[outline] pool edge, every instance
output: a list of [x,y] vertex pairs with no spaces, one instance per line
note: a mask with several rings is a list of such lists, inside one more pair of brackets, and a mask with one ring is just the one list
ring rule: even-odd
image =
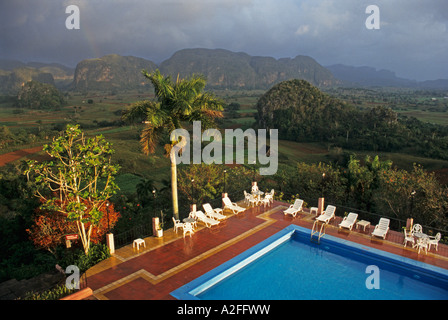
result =
[[[271,236],[241,253],[235,257],[229,260],[171,292],[170,295],[179,300],[201,300],[196,296],[207,289],[215,283],[223,279],[276,247],[280,244],[289,239],[296,231],[311,237],[311,230],[297,225],[290,225]],[[396,262],[402,265],[410,265],[415,268],[420,272],[432,275],[436,274],[441,276],[448,281],[448,270],[419,261],[371,247],[347,240],[329,235],[325,235],[321,240],[322,246],[326,242],[335,243],[340,246],[348,247],[366,255],[373,257],[378,256],[389,261]],[[264,249],[270,247],[269,251]],[[275,242],[278,245],[272,246]],[[213,283],[214,280],[218,280]]]

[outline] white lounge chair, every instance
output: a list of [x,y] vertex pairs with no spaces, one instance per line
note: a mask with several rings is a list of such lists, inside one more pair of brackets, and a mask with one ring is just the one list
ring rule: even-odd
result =
[[290,207],[288,209],[284,210],[284,215],[290,214],[294,217],[296,217],[297,213],[302,210],[302,208],[304,200],[300,199],[296,199],[293,205],[290,205]]
[[203,204],[203,206],[206,216],[210,217],[210,218],[218,220],[222,220],[226,219],[226,216],[222,214],[221,215],[222,209],[219,208],[213,209],[209,203]]
[[238,214],[246,210],[246,209],[238,205],[230,200],[230,198],[226,197],[224,197],[223,200],[224,206],[223,210],[227,209],[231,210],[234,214]]
[[331,219],[335,217],[335,213],[336,207],[331,205],[328,205],[326,209],[321,215],[316,218],[317,221],[323,222],[327,224],[329,223]]
[[381,238],[385,239],[386,236],[389,230],[389,228],[390,220],[386,218],[380,218],[379,222],[375,227],[374,231],[372,232],[372,236],[381,237]]
[[342,221],[339,225],[339,228],[345,228],[351,230],[352,230],[353,227],[358,217],[358,215],[359,214],[350,212],[348,215],[349,216],[344,217]]
[[412,243],[412,246],[414,246],[415,240],[412,232],[408,232],[405,227],[404,232],[404,247],[406,247],[407,243],[410,242]]
[[211,227],[219,224],[220,223],[219,221],[208,217],[201,211],[196,211],[196,217],[198,220],[206,225],[206,227],[210,228]]
[[190,237],[192,236],[190,235],[194,233],[193,227],[191,223],[184,223],[183,226],[183,237],[185,237],[186,233],[189,233]]
[[180,222],[180,220],[176,220],[173,216],[172,219],[174,223],[174,231],[177,232],[178,228],[182,228],[183,227],[183,223]]
[[428,250],[430,250],[430,249],[433,244],[436,248],[436,251],[438,251],[438,242],[440,241],[441,237],[441,232],[437,233],[435,237],[431,236],[429,236],[428,244],[429,244]]

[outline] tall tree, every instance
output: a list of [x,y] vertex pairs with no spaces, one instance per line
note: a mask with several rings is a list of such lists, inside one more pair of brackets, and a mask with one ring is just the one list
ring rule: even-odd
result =
[[[182,122],[202,121],[202,129],[211,128],[214,124],[214,119],[218,117],[222,117],[223,102],[218,99],[211,93],[203,92],[206,84],[205,77],[198,75],[193,75],[189,78],[180,80],[179,76],[176,81],[172,81],[171,77],[162,75],[159,70],[149,73],[145,70],[141,71],[145,77],[150,80],[154,88],[156,99],[155,101],[142,101],[134,103],[123,115],[123,120],[136,123],[141,122],[145,124],[141,134],[140,141],[143,151],[146,155],[153,153],[158,142],[164,133],[171,132],[176,129],[182,128]],[[187,142],[184,140],[177,144],[180,141],[173,141],[165,146],[166,155],[170,157],[171,163],[171,182],[173,209],[173,214],[176,220],[179,218],[177,193],[177,173],[176,162],[174,156],[180,150],[171,150],[175,145],[179,149]]]

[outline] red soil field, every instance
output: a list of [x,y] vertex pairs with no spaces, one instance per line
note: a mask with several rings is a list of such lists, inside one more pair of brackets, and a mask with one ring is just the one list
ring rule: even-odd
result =
[[6,154],[0,155],[0,167],[5,165],[8,163],[36,153],[41,151],[43,147],[40,146],[36,147],[27,149],[23,149],[12,152]]

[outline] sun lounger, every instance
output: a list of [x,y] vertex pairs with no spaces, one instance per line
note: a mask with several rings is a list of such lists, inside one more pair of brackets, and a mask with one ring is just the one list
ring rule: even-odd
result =
[[234,214],[238,214],[241,212],[245,211],[245,208],[242,207],[233,202],[231,202],[230,198],[226,197],[224,197],[223,200],[224,206],[223,210],[227,209],[231,210]]
[[294,217],[296,217],[297,213],[302,210],[303,203],[304,201],[300,199],[296,199],[293,205],[291,205],[288,209],[284,210],[284,213],[285,215],[290,214]]
[[201,211],[196,211],[196,219],[201,222],[205,224],[206,226],[206,227],[210,228],[212,226],[217,225],[220,223],[219,221],[208,217]]
[[210,217],[210,218],[218,220],[223,220],[227,217],[219,212],[222,212],[222,209],[213,209],[209,203],[203,204],[203,206],[206,216]]
[[335,217],[335,213],[336,207],[331,205],[328,205],[326,209],[321,215],[316,218],[316,220],[328,224],[331,219]]
[[385,239],[386,236],[389,230],[389,228],[390,220],[386,218],[380,218],[379,222],[375,227],[374,231],[372,232],[372,236],[381,237],[381,238]]
[[357,219],[358,215],[357,213],[353,213],[351,212],[347,215],[349,216],[344,217],[342,221],[339,225],[340,228],[345,228],[351,230],[352,230],[353,227]]

